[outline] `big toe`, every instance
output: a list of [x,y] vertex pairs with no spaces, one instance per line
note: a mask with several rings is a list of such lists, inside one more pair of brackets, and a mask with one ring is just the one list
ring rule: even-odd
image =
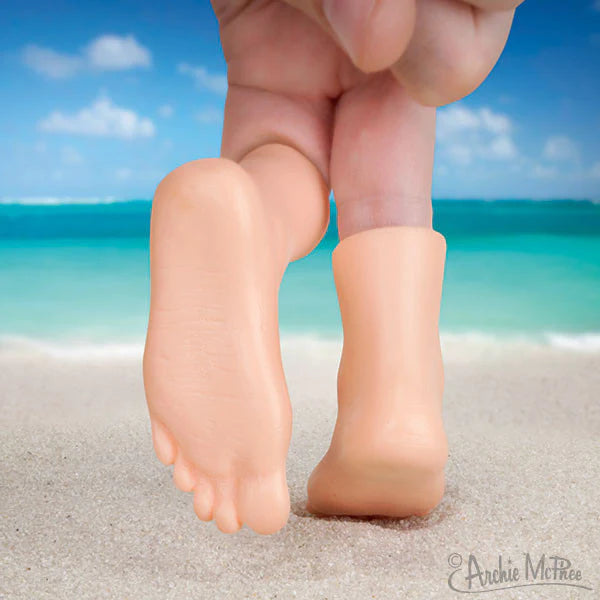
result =
[[287,522],[289,516],[290,506],[289,494],[284,471],[282,471],[263,476],[247,478],[240,484],[238,491],[238,506],[240,519],[258,534],[272,534],[283,528]]

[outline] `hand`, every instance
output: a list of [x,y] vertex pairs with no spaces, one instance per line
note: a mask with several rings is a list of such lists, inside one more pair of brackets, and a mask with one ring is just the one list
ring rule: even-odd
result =
[[[287,4],[303,12],[340,46],[359,70],[367,73],[389,69],[410,95],[422,104],[436,106],[457,100],[472,92],[483,82],[497,61],[505,45],[510,29],[515,8],[523,0],[286,0]],[[296,35],[299,29],[290,23],[289,13],[275,9],[276,0],[214,0],[213,5],[222,25],[239,19],[253,21],[257,27],[252,34],[259,45],[264,39],[265,32],[259,33],[260,23],[258,17],[262,12],[279,13],[279,17],[268,21],[269,27],[275,27],[279,35]],[[312,58],[316,70],[322,70],[328,63],[321,44],[319,55]],[[307,52],[315,48],[308,37],[303,44]],[[227,42],[224,38],[224,48],[227,55]]]

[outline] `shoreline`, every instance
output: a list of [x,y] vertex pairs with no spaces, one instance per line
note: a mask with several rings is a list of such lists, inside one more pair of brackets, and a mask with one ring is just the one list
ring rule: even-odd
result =
[[[530,351],[551,353],[562,352],[566,354],[600,355],[600,332],[570,333],[549,332],[534,334],[515,334],[497,335],[479,332],[467,332],[463,333],[441,332],[442,351],[445,359],[455,360],[485,352],[493,352],[497,357],[505,352],[510,354],[516,351]],[[96,342],[83,341],[79,339],[62,339],[54,340],[14,335],[0,335],[0,360],[8,358],[56,358],[75,361],[96,360],[140,360],[143,354],[144,344],[143,340],[136,342],[120,342],[116,341]],[[304,350],[311,349],[319,355],[326,351],[341,351],[343,340],[342,335],[334,335],[314,333],[297,334],[283,331],[280,340],[282,351]]]

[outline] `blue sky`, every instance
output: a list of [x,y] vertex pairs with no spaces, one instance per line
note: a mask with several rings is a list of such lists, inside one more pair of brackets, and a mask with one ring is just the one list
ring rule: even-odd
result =
[[[222,56],[217,27],[208,0],[161,2],[130,0],[55,0],[51,1],[4,0],[0,5],[0,198],[45,197],[86,197],[149,198],[161,177],[176,166],[195,158],[218,155],[225,89],[226,66]],[[600,0],[528,0],[519,8],[506,50],[489,78],[471,97],[439,110],[434,196],[460,198],[600,198]]]

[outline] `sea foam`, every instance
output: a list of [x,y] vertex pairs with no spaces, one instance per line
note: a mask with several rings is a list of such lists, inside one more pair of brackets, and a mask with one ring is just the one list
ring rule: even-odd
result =
[[[568,353],[600,354],[600,333],[594,332],[578,334],[547,333],[540,337],[523,335],[501,336],[478,332],[466,333],[442,333],[441,337],[444,356],[449,361],[467,362],[474,359],[486,357],[492,359],[507,354],[514,354],[520,351],[543,350],[550,350]],[[54,340],[5,335],[0,337],[0,357],[45,357],[68,361],[141,360],[144,346],[143,340],[128,342],[110,341],[102,342],[77,339],[58,339]],[[341,351],[343,342],[341,336],[323,336],[317,333],[293,334],[284,332],[281,338],[281,347],[284,354],[295,354],[320,359],[338,357]]]
[[[139,202],[140,200],[124,199],[111,196],[99,197],[65,197],[43,196],[33,196],[29,197],[0,197],[0,205],[44,206],[77,205],[99,205],[134,202]],[[149,200],[141,200],[149,202]]]
[[593,353],[600,352],[600,333],[587,333],[566,335],[558,333],[547,333],[546,337],[549,344],[554,347],[566,350],[589,353]]
[[78,341],[60,340],[55,341],[16,336],[0,336],[0,356],[34,357],[47,357],[72,361],[85,360],[141,359],[144,346],[142,342],[138,343],[95,343]]

